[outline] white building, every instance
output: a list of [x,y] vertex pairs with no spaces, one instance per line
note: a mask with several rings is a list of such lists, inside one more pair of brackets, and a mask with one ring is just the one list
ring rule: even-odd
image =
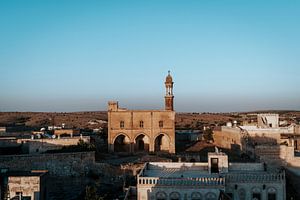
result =
[[203,163],[199,162],[193,163],[168,163],[154,162],[146,163],[137,177],[137,200],[144,200],[151,199],[158,200],[215,200],[220,199],[220,193],[225,194],[232,199],[245,200],[253,199],[260,200],[285,200],[285,173],[280,171],[268,171],[263,163],[229,163],[227,155],[221,152],[208,153],[208,163]]

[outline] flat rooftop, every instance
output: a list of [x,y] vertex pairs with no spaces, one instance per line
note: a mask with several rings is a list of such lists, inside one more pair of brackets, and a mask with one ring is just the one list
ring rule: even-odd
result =
[[[175,163],[151,162],[146,165],[144,169],[140,175],[142,177],[153,177],[176,178],[200,178],[209,176],[210,177],[219,177],[219,174],[210,174],[208,168],[208,163],[201,162],[189,163]],[[229,163],[229,174],[249,173],[253,174],[254,173],[269,173],[264,171],[263,163]]]

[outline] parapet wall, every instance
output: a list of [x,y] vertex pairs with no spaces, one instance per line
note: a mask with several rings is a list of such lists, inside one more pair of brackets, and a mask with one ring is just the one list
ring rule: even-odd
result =
[[239,170],[246,171],[263,171],[264,169],[263,163],[229,163],[229,171],[233,170],[233,171],[237,170],[238,172]]
[[48,154],[22,155],[4,156],[0,156],[0,168],[8,168],[12,170],[20,170],[24,171],[37,170],[48,170],[50,175],[63,176],[80,176],[85,175],[94,164],[95,162],[95,152],[78,152],[74,153],[62,153]]

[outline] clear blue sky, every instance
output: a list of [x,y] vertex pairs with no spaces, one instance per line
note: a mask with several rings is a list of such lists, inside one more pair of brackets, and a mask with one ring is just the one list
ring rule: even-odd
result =
[[300,109],[300,1],[256,1],[199,0],[191,1],[163,0],[139,1],[109,0],[105,1],[49,0],[0,0],[0,111],[62,111],[107,110],[107,100],[119,100],[121,106],[135,109],[163,108],[164,87],[163,83],[169,69],[174,79],[175,107],[177,111],[213,112],[242,111],[264,109]]

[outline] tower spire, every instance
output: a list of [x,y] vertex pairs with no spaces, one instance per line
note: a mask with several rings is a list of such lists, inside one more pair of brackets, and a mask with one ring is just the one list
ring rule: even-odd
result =
[[165,110],[169,110],[173,111],[174,110],[173,99],[174,99],[173,92],[173,79],[170,73],[170,69],[168,72],[167,78],[166,76],[165,86],[166,90],[165,101]]

